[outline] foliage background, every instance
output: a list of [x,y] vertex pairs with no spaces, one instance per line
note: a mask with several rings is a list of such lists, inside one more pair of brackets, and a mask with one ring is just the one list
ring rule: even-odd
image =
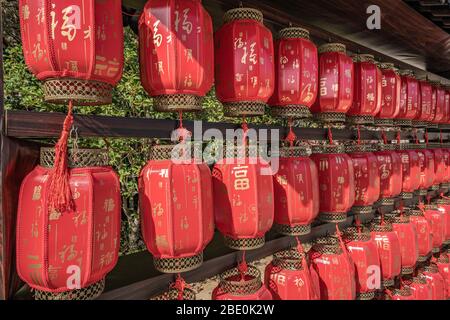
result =
[[[118,173],[120,177],[123,201],[123,210],[121,244],[121,254],[126,254],[146,249],[140,236],[139,221],[137,179],[140,170],[146,162],[151,139],[81,139],[80,146],[108,148],[109,152],[110,163]],[[4,61],[4,83],[5,105],[6,109],[38,111],[65,112],[65,106],[48,104],[43,101],[43,93],[40,82],[28,71],[24,62],[20,40],[20,34],[18,12],[18,0],[0,0],[2,4],[4,21],[3,25]],[[160,113],[153,110],[152,100],[146,93],[140,84],[137,37],[128,26],[125,30],[124,70],[122,80],[114,90],[113,101],[111,105],[95,107],[81,107],[76,109],[75,113],[86,114],[109,115],[127,117],[141,117],[157,119],[168,118],[176,119],[176,115]],[[212,89],[204,101],[204,108],[202,114],[186,114],[184,118],[217,122],[222,121],[235,122],[240,120],[232,119],[226,119],[223,115],[221,104],[215,97],[214,89]],[[250,122],[270,124],[278,122],[269,116],[255,117]]]

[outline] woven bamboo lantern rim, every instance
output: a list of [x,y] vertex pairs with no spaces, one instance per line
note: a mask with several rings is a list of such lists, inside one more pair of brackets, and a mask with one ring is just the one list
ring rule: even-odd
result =
[[318,49],[319,54],[330,52],[335,52],[346,53],[346,47],[344,44],[340,43],[328,43],[320,46]]
[[344,145],[340,144],[336,144],[330,145],[332,144],[328,144],[326,145],[320,145],[312,146],[312,153],[319,154],[340,154],[345,153],[346,149]]
[[279,267],[283,269],[292,270],[302,270],[303,268],[302,261],[305,255],[294,248],[291,249],[278,252],[273,255],[273,265]]
[[375,57],[373,55],[369,54],[357,54],[353,56],[353,61],[356,62],[368,62],[375,63]]
[[350,145],[346,145],[345,147],[346,153],[358,153],[373,152],[377,151],[377,146],[372,144],[352,144]]
[[229,10],[225,13],[223,19],[225,24],[226,23],[227,23],[238,20],[254,20],[263,23],[263,16],[262,12],[256,9],[252,8],[236,8]]
[[279,35],[280,39],[298,39],[296,38],[310,39],[310,32],[306,29],[299,27],[289,27],[287,28],[282,29],[279,31]]
[[224,272],[220,275],[220,281],[219,286],[221,290],[227,293],[234,295],[239,295],[239,296],[252,294],[258,291],[262,287],[261,276],[260,271],[256,268],[250,265],[249,265],[246,272],[242,275],[244,275],[244,280],[231,280],[229,279],[236,278],[241,275],[240,269],[236,268],[231,269]]
[[394,63],[390,63],[382,62],[384,63],[380,63],[380,68],[384,70],[393,70],[395,71],[396,69]]
[[[97,167],[108,166],[108,154],[107,150],[101,149],[68,149],[68,164],[69,168],[93,167]],[[42,147],[40,150],[40,166],[47,168],[52,168],[54,164],[55,153],[54,148]]]

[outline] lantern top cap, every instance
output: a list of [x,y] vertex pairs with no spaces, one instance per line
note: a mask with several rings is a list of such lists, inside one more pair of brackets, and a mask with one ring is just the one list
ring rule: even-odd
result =
[[282,29],[279,32],[279,37],[282,39],[295,39],[297,38],[310,39],[310,34],[308,30],[303,28],[297,27],[290,27]]
[[262,287],[261,276],[260,272],[255,266],[248,265],[247,271],[243,274],[247,276],[241,281],[241,272],[238,268],[234,268],[223,272],[220,276],[220,281],[219,286],[224,292],[229,293],[236,295],[245,295],[252,294],[258,291]]
[[391,232],[393,231],[393,227],[391,223],[387,220],[384,221],[384,224],[381,224],[381,220],[378,218],[377,218],[373,220],[374,221],[370,224],[370,228],[371,232]]
[[346,47],[344,44],[338,43],[328,43],[320,46],[318,49],[319,54],[330,52],[337,52],[346,53]]
[[339,243],[339,239],[335,236],[337,235],[331,235],[333,236],[324,237],[320,237],[315,240],[312,249],[317,252],[324,254],[342,254],[343,252],[341,247]]
[[263,16],[262,12],[256,9],[252,8],[236,8],[234,9],[228,10],[224,15],[223,19],[225,24],[226,23],[227,23],[238,20],[254,20],[263,23]]
[[390,63],[382,62],[384,63],[380,63],[380,68],[386,70],[396,70],[395,65],[394,63]]
[[340,144],[332,144],[334,145],[328,144],[330,145],[317,145],[312,147],[312,153],[327,154],[340,154],[345,153],[345,146]]
[[[108,155],[107,150],[99,149],[74,149],[68,149],[68,158],[69,164],[67,165],[71,168],[90,167],[97,167],[108,166]],[[55,152],[54,148],[44,147],[40,149],[40,163],[42,167],[48,168],[52,168],[54,164]]]
[[361,226],[359,230],[358,227],[349,227],[344,230],[343,235],[344,240],[351,241],[359,241],[366,242],[370,240],[371,238],[369,230],[365,227]]
[[280,148],[279,153],[278,155],[274,152],[273,151],[272,156],[278,156],[284,158],[306,157],[307,157],[311,155],[311,148],[310,148],[306,146],[294,146],[292,147],[284,147]]
[[382,151],[393,151],[397,150],[397,146],[394,144],[389,143],[387,144],[382,143],[382,144],[379,145],[379,150]]
[[[196,149],[193,144],[187,144],[184,148],[180,148],[180,144],[176,145],[155,145],[150,148],[150,160],[172,160],[175,155],[177,160],[190,160],[194,159],[196,164],[201,162],[201,155],[197,155],[195,152]],[[190,153],[186,153],[187,150]],[[177,147],[177,149],[174,148]]]
[[399,74],[402,76],[405,76],[414,77],[414,72],[412,70],[408,69],[403,69],[405,70],[399,70]]
[[423,270],[421,271],[423,272],[434,273],[438,273],[439,271],[437,265],[433,264],[431,264],[426,266],[425,266],[419,269]]
[[442,83],[438,80],[428,80],[429,83],[434,86],[440,86],[441,84]]
[[414,277],[413,276],[412,283],[421,284],[425,284],[427,283],[426,278],[422,275],[418,275],[420,276]]
[[273,265],[278,266],[284,269],[293,270],[302,270],[303,268],[302,261],[305,255],[306,254],[299,252],[297,249],[293,248],[292,249],[286,250],[281,251],[274,254],[273,257]]
[[353,61],[356,62],[368,62],[375,63],[375,57],[373,55],[369,54],[356,54],[354,55],[353,56]]
[[362,153],[374,152],[378,149],[376,145],[372,144],[353,144],[349,145],[346,145],[346,153],[359,153],[364,152]]
[[394,289],[392,290],[392,294],[398,296],[411,296],[412,294],[411,289],[409,287],[405,286],[403,288],[399,289]]

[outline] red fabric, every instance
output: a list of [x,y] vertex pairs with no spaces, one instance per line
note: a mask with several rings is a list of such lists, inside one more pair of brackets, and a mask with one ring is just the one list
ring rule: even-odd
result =
[[430,224],[431,227],[432,239],[433,248],[439,248],[442,246],[444,239],[444,231],[445,233],[444,226],[445,222],[444,217],[444,213],[440,212],[440,210],[435,210],[427,209],[424,213],[425,218],[427,219]]
[[360,153],[350,153],[349,155],[353,164],[355,187],[355,199],[354,206],[368,206],[374,204],[379,199],[380,193],[380,176],[377,158],[372,152],[362,152]]
[[419,81],[419,88],[420,92],[419,97],[419,108],[416,120],[425,121],[432,121],[434,117],[435,111],[435,106],[432,102],[432,87],[430,83],[425,80],[421,80],[423,81]]
[[400,101],[401,81],[400,77],[394,70],[388,69],[382,70],[382,74],[381,107],[380,111],[376,117],[386,119],[393,119],[397,116],[400,111]]
[[419,246],[417,232],[415,224],[409,222],[407,223],[393,223],[393,228],[398,238],[400,246],[401,264],[402,268],[414,268],[417,262],[419,255]]
[[416,151],[412,150],[403,150],[398,152],[401,158],[403,171],[402,178],[402,192],[413,192],[419,188],[420,184],[420,174],[419,157]]
[[401,76],[401,84],[400,107],[400,111],[396,118],[397,119],[414,119],[417,117],[419,110],[419,86],[418,81],[414,78],[410,76]]
[[446,291],[447,287],[447,283],[439,272],[436,273],[425,271],[423,273],[426,278],[428,284],[432,289],[432,300],[446,300],[447,298],[447,293]]
[[444,153],[442,149],[441,148],[438,148],[434,149],[430,149],[434,156],[434,167],[435,171],[434,180],[434,184],[438,184],[446,182],[447,164],[444,157]]
[[393,151],[380,151],[375,153],[377,160],[379,170],[380,178],[380,198],[393,198],[397,196],[401,193],[402,189],[402,167],[401,158],[397,152]]
[[436,106],[435,111],[436,109],[435,116],[432,122],[435,123],[443,123],[444,120],[445,122],[447,110],[446,112],[445,90],[442,87],[438,86],[433,86],[432,97],[432,101]]
[[400,243],[396,233],[393,231],[371,231],[371,238],[376,242],[380,259],[380,262],[382,277],[384,280],[388,280],[393,279],[399,275],[401,271],[401,258]]
[[434,183],[435,172],[434,159],[434,154],[430,150],[424,149],[416,150],[419,158],[420,176],[420,180],[419,189],[427,189],[431,187]]
[[[450,263],[447,263],[436,261],[436,265],[438,266],[439,272],[443,278],[445,282],[446,286],[445,285],[446,289],[447,299],[450,298]],[[444,252],[442,252],[441,251],[440,256],[447,256],[448,259],[448,254]]]
[[432,238],[432,234],[431,225],[428,221],[424,216],[410,216],[410,221],[415,227],[418,243],[419,256],[426,257],[430,254],[433,247]]

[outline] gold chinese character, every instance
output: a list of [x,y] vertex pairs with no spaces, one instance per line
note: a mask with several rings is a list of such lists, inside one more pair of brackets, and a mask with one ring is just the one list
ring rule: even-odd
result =
[[35,185],[34,190],[32,197],[32,200],[35,201],[40,200],[41,198],[41,194],[42,186],[36,186]]

